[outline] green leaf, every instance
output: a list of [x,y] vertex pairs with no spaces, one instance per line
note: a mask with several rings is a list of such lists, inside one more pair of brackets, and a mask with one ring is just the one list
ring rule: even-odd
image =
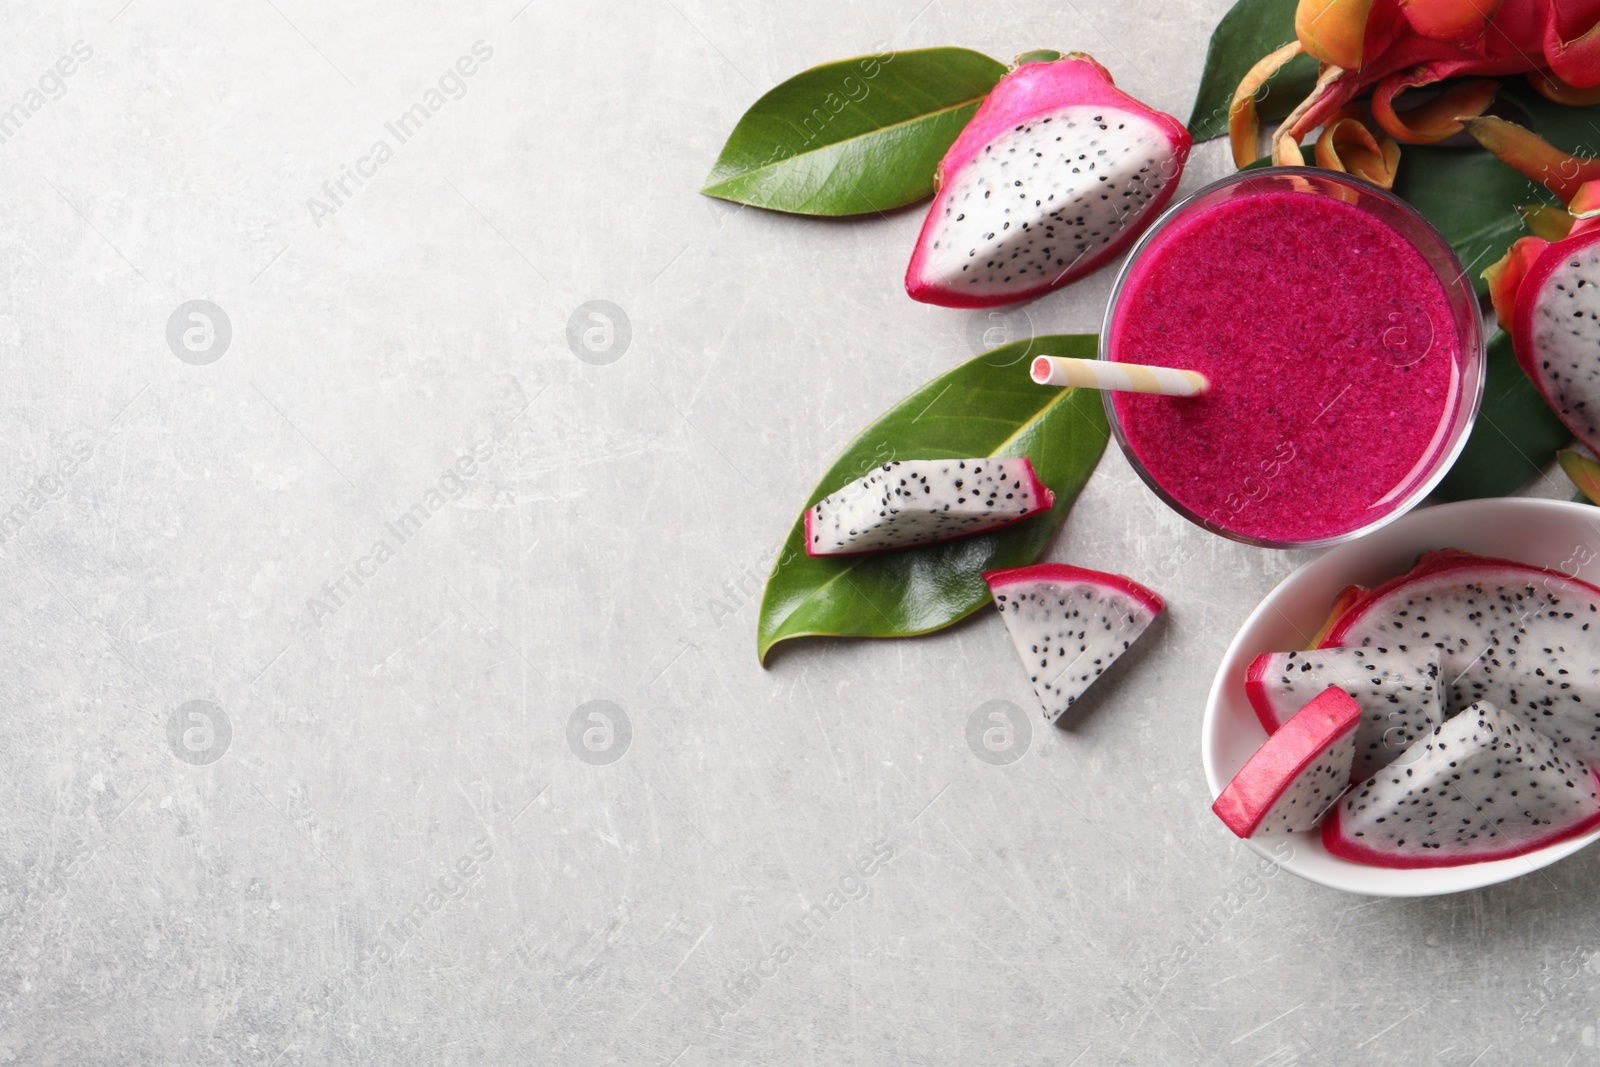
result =
[[1511,99],[1528,113],[1533,128],[1544,138],[1565,152],[1586,156],[1595,155],[1600,149],[1600,131],[1595,124],[1600,123],[1600,105],[1574,107],[1555,103],[1538,94],[1524,79],[1503,79],[1499,97]]
[[[1197,98],[1187,127],[1197,144],[1227,133],[1228,112],[1236,87],[1257,61],[1295,39],[1294,18],[1297,0],[1239,0],[1218,25],[1211,38]],[[1319,66],[1314,58],[1303,54],[1290,61],[1266,82],[1258,96],[1258,112],[1263,121],[1283,119],[1314,87]]]
[[1516,206],[1553,200],[1547,190],[1517,173],[1484,150],[1405,145],[1403,149],[1393,192],[1417,208],[1440,232],[1454,248],[1480,296],[1488,292],[1480,273],[1503,255],[1511,243],[1527,233]]
[[990,350],[928,383],[887,412],[849,444],[810,495],[805,508],[888,460],[1027,455],[1056,499],[1052,510],[1000,530],[928,546],[866,556],[812,558],[804,554],[803,510],[791,530],[765,589],[758,627],[758,653],[764,662],[774,644],[796,636],[906,636],[937,630],[968,615],[990,600],[982,571],[1027,565],[1041,556],[1100,459],[1109,436],[1100,394],[1091,390],[1045,388],[1031,382],[1027,370],[1030,360],[1041,353],[1094,359],[1098,340],[1092,335],[1044,336]]
[[1484,400],[1478,417],[1460,457],[1433,494],[1443,501],[1507,495],[1539,474],[1571,436],[1517,364],[1509,335],[1501,330],[1489,341]]
[[[1460,256],[1480,295],[1488,293],[1481,271],[1501,257],[1512,242],[1528,233],[1517,210],[1518,205],[1557,202],[1551,193],[1483,150],[1406,145],[1403,149],[1394,192],[1415,206],[1438,228]],[[1523,109],[1539,134],[1564,151],[1592,155],[1600,132],[1600,106],[1570,107],[1549,102],[1519,78],[1503,82],[1500,96]]]
[[787,80],[760,98],[738,122],[701,191],[723,199],[784,212],[826,216],[840,216],[885,211],[910,204],[933,194],[935,167],[1007,67],[977,52],[957,48],[935,48],[867,56],[816,67]]

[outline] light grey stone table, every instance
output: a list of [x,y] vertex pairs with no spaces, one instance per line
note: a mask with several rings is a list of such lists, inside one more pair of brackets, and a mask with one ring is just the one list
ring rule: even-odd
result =
[[[5,359],[0,638],[0,1064],[1099,1064],[1578,1063],[1596,1059],[1597,850],[1487,892],[1419,901],[1360,900],[1266,871],[1211,817],[1197,750],[1203,698],[1224,644],[1261,595],[1302,560],[1205,536],[1164,510],[1112,449],[1049,556],[1141,576],[1167,594],[1171,616],[1069,729],[1037,731],[1020,761],[997,768],[973,757],[966,724],[986,700],[1032,700],[1000,623],[987,616],[919,641],[794,643],[763,671],[753,651],[758,596],[773,552],[827,458],[885,406],[992,341],[1098,326],[1107,274],[998,318],[914,305],[899,288],[918,215],[836,225],[731,208],[694,191],[741,111],[775,82],[812,64],[876,49],[960,43],[1003,57],[1040,45],[1094,52],[1132,93],[1186,117],[1220,2],[769,4],[748,0],[366,2],[71,0],[8,7],[0,89],[0,341]],[[1186,188],[1225,173],[1224,149],[1198,152]],[[607,351],[580,361],[566,340],[571,320]],[[612,303],[610,346],[584,304]]]

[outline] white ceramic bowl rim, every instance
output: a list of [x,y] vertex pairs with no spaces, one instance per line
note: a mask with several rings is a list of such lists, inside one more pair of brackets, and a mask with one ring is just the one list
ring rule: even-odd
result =
[[[1266,736],[1244,694],[1243,681],[1248,664],[1258,653],[1302,647],[1321,625],[1338,591],[1354,582],[1370,587],[1406,571],[1421,552],[1450,547],[1557,569],[1600,585],[1600,510],[1585,504],[1529,498],[1501,498],[1445,504],[1417,510],[1368,537],[1336,547],[1302,566],[1280,583],[1250,615],[1225,653],[1209,694],[1202,730],[1200,755],[1213,799]],[[1481,888],[1535,871],[1572,854],[1600,837],[1599,830],[1514,858],[1454,867],[1402,870],[1365,866],[1327,854],[1315,832],[1243,842],[1260,856],[1314,883],[1354,893],[1398,897],[1428,896]]]

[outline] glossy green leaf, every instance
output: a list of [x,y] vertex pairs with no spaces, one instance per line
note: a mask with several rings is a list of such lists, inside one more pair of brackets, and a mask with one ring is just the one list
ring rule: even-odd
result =
[[1417,208],[1452,245],[1481,297],[1488,292],[1481,272],[1503,255],[1511,243],[1527,233],[1516,206],[1552,200],[1547,190],[1529,181],[1484,150],[1408,145],[1403,146],[1394,192]]
[[765,589],[758,627],[758,651],[763,661],[776,643],[799,636],[908,636],[942,628],[975,611],[990,600],[982,571],[1030,564],[1045,550],[1104,451],[1109,432],[1100,396],[1096,391],[1039,387],[1028,378],[1028,360],[1042,353],[1093,359],[1097,345],[1095,336],[1044,336],[994,349],[929,382],[864,430],[840,455],[808,498],[805,508],[888,460],[1027,455],[1056,500],[1050,511],[996,531],[928,546],[866,556],[810,558],[804,553],[803,508],[789,534]]
[[723,199],[784,212],[828,216],[854,215],[902,207],[933,194],[935,166],[1007,68],[978,52],[956,48],[934,48],[872,55],[819,66],[791,78],[761,97],[737,123],[701,192]]
[[1539,474],[1571,436],[1517,364],[1509,335],[1501,330],[1489,341],[1484,400],[1476,422],[1461,455],[1433,494],[1439,499],[1448,500],[1504,496],[1525,484]]
[[[1295,39],[1294,18],[1297,0],[1239,0],[1213,31],[1197,97],[1187,128],[1197,143],[1226,134],[1229,108],[1237,85],[1258,60]],[[1301,55],[1290,61],[1269,80],[1258,94],[1258,113],[1263,121],[1283,119],[1315,86],[1318,64],[1311,56]]]

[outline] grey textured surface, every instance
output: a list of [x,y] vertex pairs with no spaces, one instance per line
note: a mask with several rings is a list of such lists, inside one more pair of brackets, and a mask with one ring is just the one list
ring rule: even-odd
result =
[[[735,210],[694,193],[736,117],[767,87],[808,65],[874,49],[960,43],[1004,57],[1037,45],[1093,51],[1135,95],[1185,116],[1220,3],[764,5],[753,0],[550,3],[77,0],[8,7],[0,104],[20,103],[76,41],[93,53],[0,143],[4,501],[22,520],[0,544],[0,782],[0,1062],[23,1064],[1074,1064],[1575,1063],[1596,1059],[1594,850],[1520,882],[1453,898],[1396,902],[1351,898],[1262,870],[1210,815],[1196,741],[1211,669],[1249,608],[1299,559],[1215,540],[1165,512],[1112,449],[1049,556],[1139,576],[1167,595],[1171,615],[1068,730],[1037,730],[1020,761],[986,765],[967,747],[968,720],[987,701],[1032,701],[1000,620],[987,616],[916,642],[797,642],[763,672],[753,654],[756,601],[769,559],[826,459],[880,409],[991,340],[1097,327],[1107,274],[1000,318],[913,305],[899,289],[918,215],[838,225]],[[632,325],[600,362],[573,357],[568,319],[589,300],[612,301]],[[386,129],[480,41],[493,52],[404,144]],[[173,314],[192,299],[220,306],[232,328],[225,351],[201,321]],[[1186,188],[1224,173],[1222,146],[1199,151]],[[323,187],[358,165],[372,174],[335,199]],[[412,530],[389,527],[420,502]],[[381,138],[393,157],[362,163]]]

